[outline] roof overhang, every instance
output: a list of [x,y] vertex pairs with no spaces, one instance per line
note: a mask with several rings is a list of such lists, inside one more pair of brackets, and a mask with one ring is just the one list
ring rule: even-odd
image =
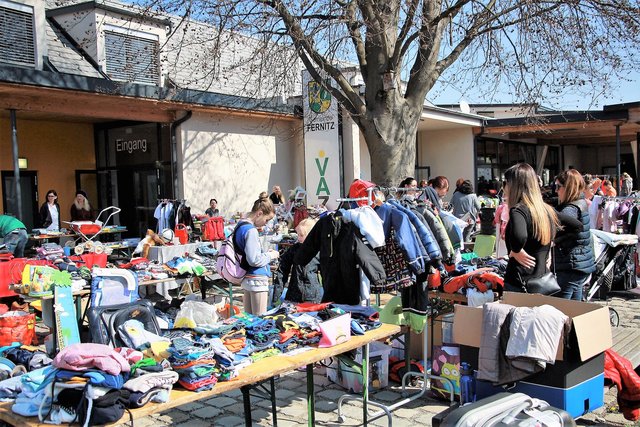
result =
[[418,131],[430,131],[465,128],[471,128],[481,126],[483,122],[483,117],[477,115],[454,111],[444,108],[432,106],[424,106],[420,121],[418,125]]
[[616,140],[616,128],[619,128],[621,142],[635,141],[640,130],[640,103],[633,104],[623,104],[605,107],[602,111],[575,112],[524,118],[485,120],[484,126],[476,131],[479,136],[513,140],[534,140],[541,145],[601,145],[614,144]]
[[289,120],[297,120],[293,114],[293,107],[278,105],[270,106],[268,100],[262,100],[215,93],[119,82],[109,80],[6,66],[0,66],[0,108],[6,116],[6,110],[13,109],[21,112],[20,117],[25,118],[96,122],[118,120],[148,121],[152,122],[169,123],[174,121],[186,111],[232,114],[239,116],[256,116]]

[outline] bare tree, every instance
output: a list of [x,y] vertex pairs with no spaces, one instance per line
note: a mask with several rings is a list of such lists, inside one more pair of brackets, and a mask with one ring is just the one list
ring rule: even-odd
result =
[[[442,75],[463,86],[481,87],[489,91],[509,85],[513,99],[525,102],[540,102],[545,95],[588,87],[588,96],[594,99],[629,71],[639,67],[640,9],[638,0],[360,0],[305,0],[284,2],[280,0],[147,0],[149,10],[174,14],[213,25],[224,35],[252,36],[254,53],[245,58],[245,69],[259,75],[259,82],[247,75],[254,88],[278,87],[278,80],[291,82],[291,62],[274,64],[273,58],[282,58],[282,46],[291,46],[304,65],[318,82],[332,81],[327,88],[353,118],[364,135],[371,155],[373,180],[379,183],[397,182],[400,177],[413,174],[415,159],[415,138],[426,95]],[[350,70],[355,68],[362,79],[364,92],[360,91]],[[216,73],[225,65],[212,60],[209,71]],[[266,71],[255,62],[269,61],[274,71]],[[215,58],[219,58],[224,45],[217,43]],[[228,63],[226,72],[233,71],[236,64]],[[271,54],[274,48],[281,51],[278,56]]]

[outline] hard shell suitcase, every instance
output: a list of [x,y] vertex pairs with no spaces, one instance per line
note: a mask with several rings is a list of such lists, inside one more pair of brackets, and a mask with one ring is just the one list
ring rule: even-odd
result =
[[513,393],[503,392],[463,406],[452,407],[434,416],[432,420],[433,427],[504,427],[508,426],[529,427],[539,426],[546,427],[564,427],[576,425],[572,417],[565,411],[549,406],[547,402],[534,398],[522,393]]

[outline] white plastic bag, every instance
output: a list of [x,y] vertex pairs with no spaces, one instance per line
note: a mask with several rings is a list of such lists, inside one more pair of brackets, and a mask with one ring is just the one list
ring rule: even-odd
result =
[[185,301],[182,305],[175,319],[174,328],[193,328],[200,325],[214,325],[220,320],[215,306],[209,304],[201,301]]

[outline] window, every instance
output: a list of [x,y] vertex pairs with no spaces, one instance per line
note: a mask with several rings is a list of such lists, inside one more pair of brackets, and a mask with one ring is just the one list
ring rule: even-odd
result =
[[115,80],[149,84],[155,85],[159,84],[159,76],[158,53],[159,50],[158,41],[110,31],[105,31],[106,73]]
[[5,7],[0,0],[0,62],[10,64],[35,67],[34,21],[32,9],[26,7],[22,7],[17,9]]

